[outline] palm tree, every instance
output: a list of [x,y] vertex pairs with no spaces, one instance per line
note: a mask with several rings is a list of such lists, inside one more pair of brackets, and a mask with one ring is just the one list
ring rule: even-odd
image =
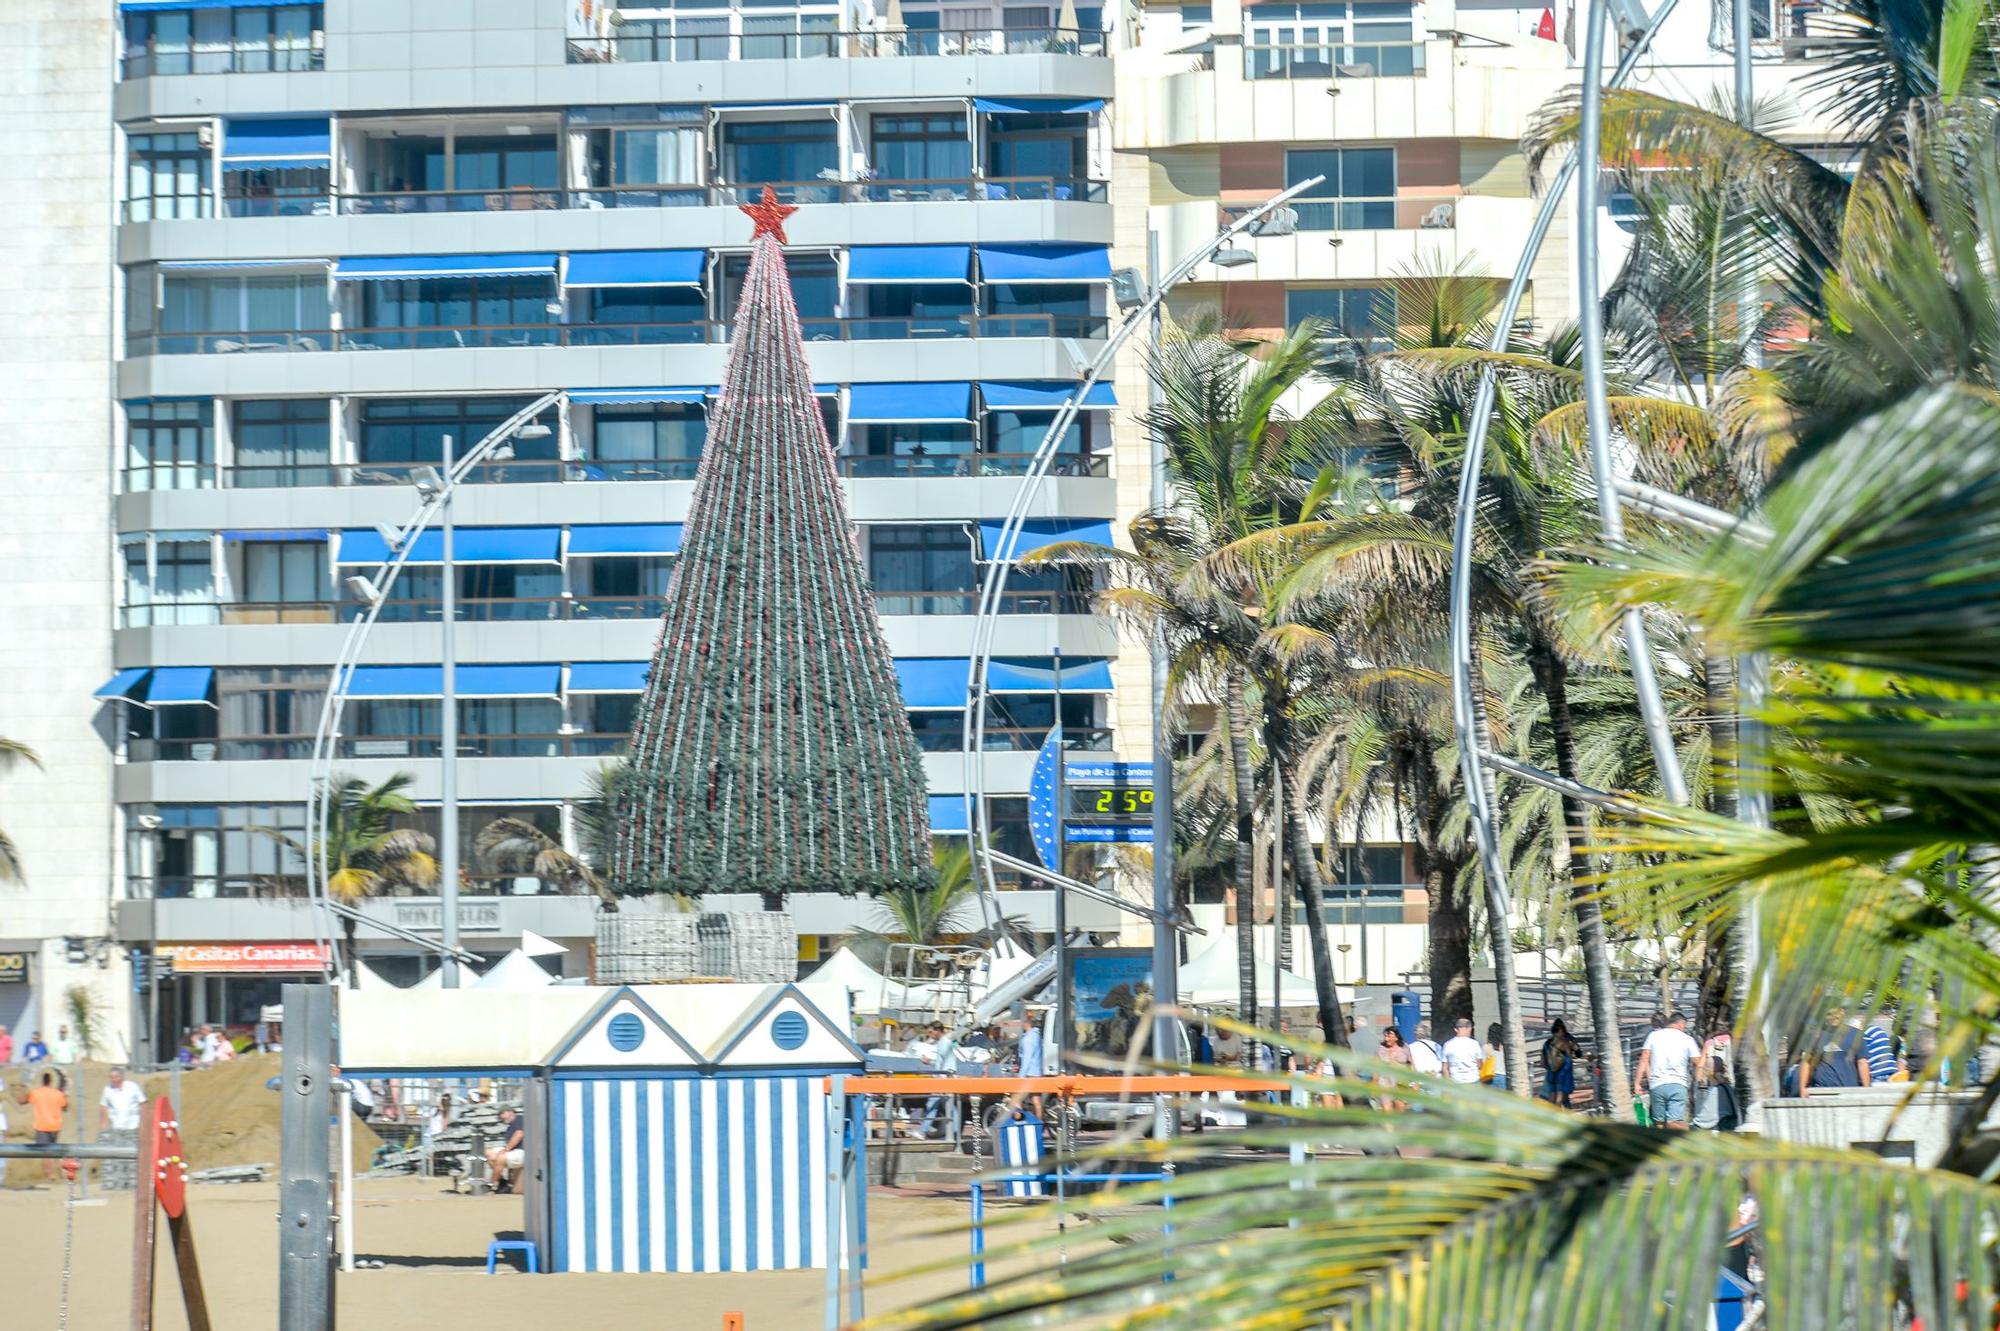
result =
[[933,852],[937,878],[933,884],[924,888],[904,887],[884,891],[873,898],[874,908],[885,929],[870,932],[879,936],[926,946],[936,945],[946,934],[966,932],[970,921],[960,918],[960,911],[972,900],[976,891],[970,846],[965,840],[952,838]]
[[[405,793],[415,777],[400,772],[371,787],[362,777],[333,776],[325,795],[326,820],[324,837],[312,839],[310,848],[275,828],[259,827],[252,830],[282,844],[302,858],[316,856],[330,897],[350,907],[400,888],[433,888],[440,878],[431,836],[401,823],[416,813],[416,803]],[[359,986],[356,920],[342,916],[350,988]]]
[[477,835],[474,852],[497,872],[531,875],[567,895],[595,894],[606,912],[618,910],[618,899],[589,861],[566,850],[559,840],[531,822],[517,817],[500,817],[486,824]]
[[[23,762],[40,770],[42,766],[39,755],[32,749],[18,741],[0,737],[0,774],[5,774]],[[0,882],[25,882],[25,871],[15,843],[8,837],[4,829],[0,829]]]

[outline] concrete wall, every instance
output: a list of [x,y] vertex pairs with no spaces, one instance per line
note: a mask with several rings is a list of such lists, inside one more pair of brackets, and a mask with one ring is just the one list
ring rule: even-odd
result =
[[0,311],[0,387],[10,428],[0,446],[0,543],[10,574],[0,585],[0,734],[38,751],[44,770],[20,764],[0,781],[0,821],[19,848],[26,882],[0,885],[0,936],[42,940],[34,1021],[50,1034],[62,1020],[62,993],[73,984],[86,984],[110,1007],[106,1054],[123,1052],[125,965],[68,967],[61,936],[106,937],[116,861],[109,752],[100,728],[102,710],[90,695],[110,672],[113,587],[106,533],[110,503],[110,339],[113,326],[111,125],[112,6],[61,0],[11,0],[0,8]]

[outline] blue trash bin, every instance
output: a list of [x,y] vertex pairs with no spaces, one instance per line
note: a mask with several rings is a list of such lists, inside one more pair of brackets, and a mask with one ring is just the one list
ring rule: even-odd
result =
[[1415,1040],[1418,1026],[1422,1018],[1422,1001],[1419,992],[1406,990],[1392,992],[1391,997],[1391,1007],[1392,1021],[1399,1031],[1406,1046]]

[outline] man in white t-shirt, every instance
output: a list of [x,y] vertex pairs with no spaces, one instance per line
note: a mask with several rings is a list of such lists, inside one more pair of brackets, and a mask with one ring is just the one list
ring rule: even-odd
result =
[[1473,1023],[1469,1018],[1459,1018],[1455,1024],[1453,1037],[1444,1044],[1441,1051],[1441,1060],[1446,1075],[1453,1081],[1459,1083],[1477,1083],[1480,1078],[1480,1069],[1484,1060],[1484,1049],[1472,1035]]
[[1432,1038],[1430,1024],[1426,1021],[1420,1021],[1417,1026],[1416,1037],[1410,1044],[1410,1060],[1412,1071],[1419,1074],[1437,1076],[1443,1072],[1443,1058],[1441,1046]]
[[106,1131],[137,1132],[146,1099],[143,1090],[135,1083],[127,1079],[124,1068],[112,1068],[100,1097],[101,1120],[100,1127]]
[[1684,1013],[1674,1012],[1669,1016],[1667,1025],[1652,1032],[1642,1047],[1635,1073],[1635,1083],[1638,1089],[1648,1091],[1650,1117],[1656,1126],[1672,1129],[1687,1129],[1690,1121],[1690,1096],[1700,1049],[1686,1029],[1687,1019]]

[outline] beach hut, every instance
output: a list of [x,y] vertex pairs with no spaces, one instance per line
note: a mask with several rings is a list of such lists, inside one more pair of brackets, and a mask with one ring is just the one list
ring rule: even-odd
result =
[[[831,1257],[827,1235],[829,1104],[826,1077],[860,1073],[865,1057],[848,1035],[845,990],[805,984],[707,984],[508,991],[366,992],[342,995],[342,1062],[375,1075],[463,1074],[484,1069],[521,1076],[527,1115],[523,1231],[537,1246],[543,1270],[554,1272],[749,1272],[826,1266]],[[556,1012],[570,1019],[558,1036],[549,1036]],[[519,1005],[526,999],[537,1007],[531,1021]]]

